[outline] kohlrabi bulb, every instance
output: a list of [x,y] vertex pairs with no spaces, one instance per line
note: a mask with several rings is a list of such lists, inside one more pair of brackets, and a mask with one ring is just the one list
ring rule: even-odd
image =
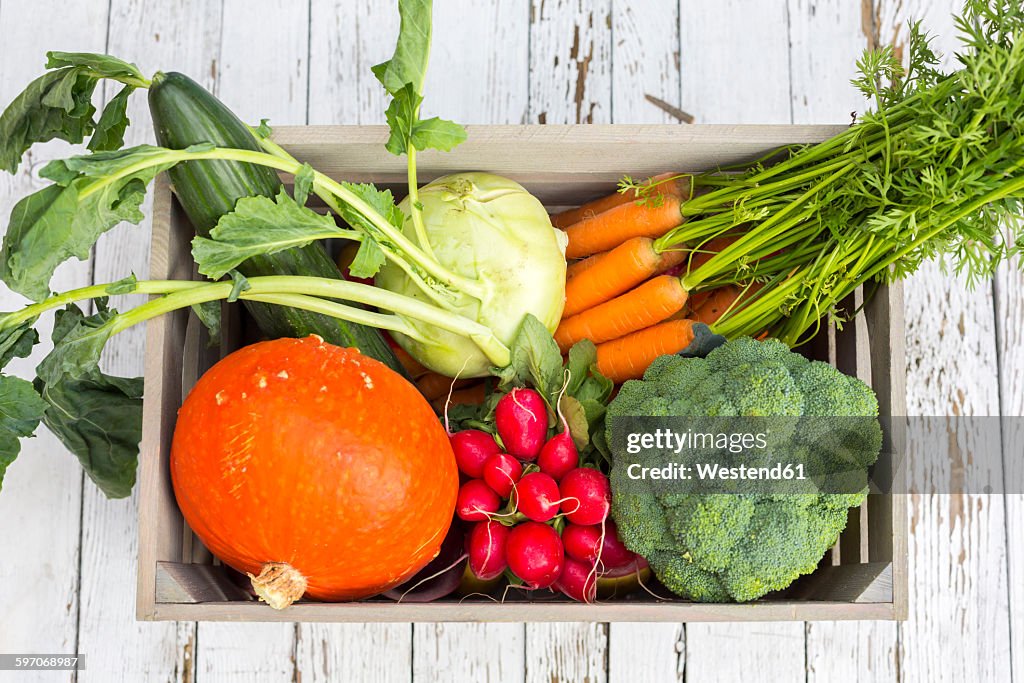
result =
[[[497,338],[509,346],[526,314],[532,314],[553,332],[561,317],[564,304],[566,265],[565,254],[566,238],[563,232],[554,228],[541,202],[513,180],[487,173],[475,172],[444,176],[419,189],[419,197],[427,236],[436,259],[452,272],[479,281],[485,290],[481,299],[459,292],[452,300],[455,312],[491,328]],[[448,376],[471,377],[487,375],[492,364],[472,340],[411,319],[407,320],[425,341],[395,333],[395,340],[424,366]],[[375,277],[377,286],[428,302],[430,298],[396,264],[388,262]],[[405,216],[404,235],[418,244],[408,197],[399,205]]]

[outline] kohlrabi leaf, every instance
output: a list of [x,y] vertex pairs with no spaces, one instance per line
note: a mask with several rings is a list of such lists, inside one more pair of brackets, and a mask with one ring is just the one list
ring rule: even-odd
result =
[[417,121],[412,130],[411,141],[412,145],[419,150],[434,149],[445,151],[449,151],[466,139],[467,135],[464,127],[452,121],[434,117],[429,119]]
[[43,420],[47,426],[79,460],[88,476],[110,498],[122,498],[128,496],[135,481],[141,425],[143,383],[141,378],[125,378],[109,376],[101,372],[98,365],[101,350],[113,331],[116,312],[106,308],[104,300],[97,300],[98,313],[87,317],[73,304],[57,313],[53,332],[54,348],[37,369],[36,389],[47,405]]
[[386,260],[386,256],[378,243],[371,239],[366,239],[361,243],[353,260],[349,267],[349,274],[356,278],[370,278],[374,276],[384,264]]
[[265,139],[269,138],[272,133],[272,129],[269,123],[269,119],[263,118],[254,130],[255,135],[260,138]]
[[295,247],[304,246],[316,240],[334,237],[345,237],[349,232],[338,227],[331,215],[318,213],[297,203],[282,187],[275,199],[262,196],[244,197],[237,202],[233,211],[223,216],[211,231],[209,238],[195,237],[192,243],[192,252],[200,273],[217,280],[253,256],[271,254]]
[[293,192],[295,201],[299,206],[305,206],[314,181],[315,171],[311,165],[304,163],[299,172],[295,175]]
[[232,283],[232,289],[227,298],[226,301],[230,303],[237,301],[241,294],[247,290],[251,289],[251,285],[243,274],[237,270],[233,269],[229,272]]
[[[386,256],[379,243],[386,238],[377,227],[361,213],[357,211],[347,204],[342,202],[339,207],[341,216],[348,224],[358,228],[362,234],[362,242],[352,263],[349,267],[349,271],[354,277],[363,278],[373,277],[385,263]],[[392,225],[401,229],[405,218],[396,203],[390,190],[379,190],[371,184],[357,184],[342,182],[343,186],[372,207],[374,211],[382,216]]]
[[145,197],[146,187],[156,174],[175,164],[166,160],[167,150],[143,146],[114,152],[102,152],[50,163],[42,171],[42,176],[55,180],[54,184],[25,197],[14,206],[0,253],[0,276],[11,289],[37,301],[49,295],[49,282],[56,267],[73,256],[82,259],[87,258],[92,247],[101,235],[122,221],[138,223],[143,217],[140,207]]
[[220,342],[222,320],[221,317],[221,301],[208,301],[200,304],[193,305],[191,309],[196,315],[202,324],[206,327],[209,338],[209,346],[218,346]]
[[38,334],[34,327],[35,317],[16,325],[5,327],[0,333],[0,369],[6,367],[9,362],[15,358],[23,358],[28,356],[35,345],[39,340]]
[[7,469],[20,452],[20,438],[33,436],[38,424],[43,418],[47,405],[40,397],[29,381],[17,377],[0,375],[0,489]]
[[[33,144],[58,139],[77,144],[93,131],[96,125],[93,119],[95,108],[91,102],[99,78],[113,78],[133,87],[144,87],[149,84],[137,67],[110,56],[98,54],[50,52],[48,56],[47,68],[52,69],[30,83],[11,103],[0,117],[0,168],[15,173],[23,155]],[[94,143],[93,149],[108,149],[123,133],[122,123],[127,125],[119,98],[126,99],[128,94],[118,94],[104,112],[101,141]]]
[[100,77],[109,78],[143,85],[148,81],[136,65],[106,54],[52,51],[47,53],[47,69],[66,67],[81,67]]
[[395,92],[391,101],[385,112],[385,116],[390,130],[389,138],[385,144],[386,149],[394,155],[399,156],[406,153],[417,121],[417,110],[423,98],[414,89],[413,84],[409,83]]
[[388,92],[394,95],[407,84],[411,84],[417,94],[422,92],[430,52],[432,0],[399,0],[400,28],[395,51],[391,59],[372,67],[372,71]]
[[110,283],[105,289],[106,294],[113,296],[116,295],[135,293],[138,283],[137,277],[133,274],[120,280]]
[[124,143],[124,134],[130,122],[127,113],[127,105],[129,97],[135,88],[126,84],[105,106],[88,145],[88,149],[94,151],[110,151],[120,149]]
[[371,68],[374,74],[393,98],[385,113],[391,133],[385,148],[394,155],[406,154],[410,146],[420,150],[433,149],[448,151],[465,139],[466,133],[462,125],[435,117],[420,121],[418,112],[423,99],[422,95],[431,42],[431,0],[399,0],[400,30],[394,54],[391,59]]
[[432,149],[449,151],[466,139],[466,131],[460,124],[435,117],[424,120],[419,120],[417,112],[423,98],[413,90],[412,84],[408,84],[395,93],[385,113],[386,119],[391,133],[384,147],[396,157],[406,153],[410,144],[418,150]]
[[11,103],[0,117],[0,168],[12,173],[16,171],[23,155],[33,144],[58,139],[77,144],[93,131],[95,109],[91,101],[98,79],[76,67],[67,67],[45,73],[33,81]]
[[[380,190],[371,184],[357,184],[346,182],[341,182],[344,187],[368,204],[392,225],[401,229],[404,222],[404,217],[399,207],[395,204],[393,195],[390,190]],[[349,225],[358,226],[365,231],[375,234],[379,232],[375,226],[362,214],[343,203],[340,208],[340,215]]]

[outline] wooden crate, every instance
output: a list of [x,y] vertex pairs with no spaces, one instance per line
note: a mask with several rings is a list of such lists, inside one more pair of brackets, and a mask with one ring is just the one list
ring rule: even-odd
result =
[[[237,324],[228,324],[223,350],[209,349],[203,341],[204,329],[189,312],[181,311],[147,323],[146,393],[140,474],[140,537],[137,614],[143,620],[312,621],[361,622],[464,621],[669,621],[846,620],[905,618],[907,607],[906,496],[874,494],[859,510],[852,510],[846,532],[815,573],[801,579],[780,598],[770,597],[748,604],[704,604],[681,601],[657,602],[643,594],[594,606],[568,601],[442,601],[420,604],[373,601],[333,604],[302,601],[281,612],[255,601],[232,581],[189,530],[175,502],[169,474],[169,450],[178,407],[198,376],[238,341]],[[624,172],[640,178],[667,170],[698,171],[750,160],[780,145],[818,141],[843,129],[829,126],[483,126],[469,127],[469,139],[452,153],[423,153],[418,157],[421,182],[457,170],[486,170],[517,179],[549,206],[573,205],[610,191]],[[906,415],[902,290],[897,286],[878,290],[852,325],[825,330],[809,347],[812,354],[868,381],[877,392],[883,416]],[[401,187],[405,180],[405,161],[384,152],[384,127],[340,127],[278,128],[274,138],[298,158],[335,177]],[[193,278],[194,268],[189,249],[192,229],[162,176],[155,188],[151,278]],[[902,453],[901,435],[887,430],[885,452]]]

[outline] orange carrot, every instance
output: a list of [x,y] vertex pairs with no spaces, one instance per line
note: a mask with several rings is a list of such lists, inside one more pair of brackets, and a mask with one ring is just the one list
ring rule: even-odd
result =
[[397,359],[411,378],[415,379],[431,372],[421,364],[406,351],[396,343],[392,342],[390,345]]
[[682,223],[680,208],[682,200],[679,196],[664,194],[661,203],[655,207],[651,201],[643,205],[633,202],[617,206],[567,227],[568,245],[565,257],[572,259],[584,257],[614,248],[632,237],[641,236],[656,238]]
[[[451,405],[479,405],[487,398],[487,386],[485,382],[478,382],[472,385],[452,392],[451,397]],[[430,402],[437,413],[442,413],[448,401],[448,395],[446,393]]]
[[726,285],[707,292],[704,302],[693,310],[691,317],[696,321],[711,325],[716,322],[734,303],[742,293],[741,289],[732,285]]
[[691,271],[695,270],[721,251],[732,244],[739,239],[740,235],[726,235],[713,238],[702,245],[699,245],[693,250],[692,255],[688,263],[688,270]]
[[647,281],[630,291],[569,318],[563,319],[555,333],[555,339],[564,353],[574,344],[584,339],[589,339],[596,344],[612,340],[661,322],[678,311],[685,305],[687,294],[679,278],[667,275],[661,275]]
[[566,278],[570,279],[584,272],[595,265],[599,261],[601,257],[610,252],[602,252],[589,257],[571,262],[567,267]]
[[[632,189],[626,192],[616,192],[610,195],[591,201],[577,208],[568,210],[552,216],[552,223],[555,227],[564,229],[587,218],[591,218],[611,208],[637,200],[636,191]],[[649,185],[660,182],[659,190],[665,193],[680,193],[679,181],[662,182],[678,174],[669,172],[653,176],[642,184]]]
[[566,300],[563,317],[568,318],[630,290],[657,273],[680,263],[686,257],[682,251],[676,251],[660,254],[654,250],[654,241],[648,237],[633,237],[610,251],[587,259],[597,259],[594,263],[567,281],[565,290]]
[[627,380],[640,378],[652,362],[659,356],[678,353],[687,347],[693,339],[692,320],[683,319],[667,321],[614,340],[597,345],[597,368],[601,374],[618,384]]
[[456,380],[441,374],[432,372],[428,372],[417,379],[415,383],[423,396],[429,401],[431,401],[447,395],[452,388],[453,384],[456,389],[461,388],[469,384],[472,380],[466,379]]

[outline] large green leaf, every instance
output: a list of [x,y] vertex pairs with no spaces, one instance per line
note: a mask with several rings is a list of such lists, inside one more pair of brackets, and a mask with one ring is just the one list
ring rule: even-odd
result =
[[16,377],[0,375],[0,487],[1,489],[6,470],[20,452],[20,438],[32,436],[44,414],[46,406],[29,381]]
[[207,238],[195,237],[192,243],[192,253],[201,273],[217,280],[253,256],[274,254],[291,248],[304,246],[316,240],[346,236],[348,231],[339,229],[331,215],[318,213],[299,204],[282,188],[274,199],[262,196],[244,197],[237,202],[233,211],[223,216]]
[[11,289],[37,301],[44,299],[50,292],[49,283],[56,267],[73,256],[82,259],[87,258],[92,247],[102,234],[122,221],[137,223],[144,218],[140,208],[145,196],[147,186],[158,173],[176,163],[166,149],[148,146],[141,146],[113,152],[104,152],[52,162],[43,169],[42,175],[56,182],[22,199],[15,205],[0,254],[0,276]]
[[35,143],[58,139],[78,144],[92,131],[94,110],[91,100],[98,79],[76,67],[66,67],[45,73],[33,81],[11,103],[0,117],[0,168],[12,173],[16,171],[25,152]]
[[407,84],[411,84],[417,94],[422,92],[430,52],[432,0],[399,0],[400,26],[395,52],[390,60],[372,67],[372,71],[388,92],[394,95]]
[[101,351],[111,334],[117,312],[107,309],[104,301],[98,300],[98,313],[87,317],[73,304],[58,312],[53,333],[54,349],[37,368],[36,389],[47,405],[43,420],[47,426],[79,460],[87,475],[110,499],[129,496],[135,482],[141,433],[143,378],[121,378],[107,375],[100,371],[98,364]]

